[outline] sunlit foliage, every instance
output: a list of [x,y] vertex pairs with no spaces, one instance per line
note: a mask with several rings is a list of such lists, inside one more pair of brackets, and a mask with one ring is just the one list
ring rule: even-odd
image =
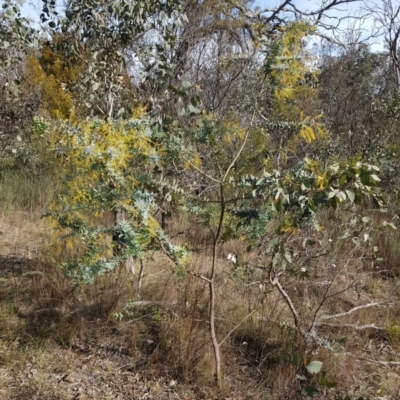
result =
[[[157,221],[153,216],[156,206],[153,190],[157,187],[151,176],[152,170],[157,167],[162,149],[156,147],[150,138],[151,131],[144,118],[121,122],[93,120],[70,124],[63,123],[55,127],[55,136],[54,150],[59,157],[62,172],[50,208],[51,218],[65,231],[65,237],[73,246],[77,241],[83,246],[82,255],[77,263],[72,262],[68,264],[68,271],[73,277],[89,281],[96,275],[112,269],[128,257],[144,257],[146,251],[151,248],[161,248],[174,260],[180,269],[184,267],[186,253],[184,249],[173,245],[161,230]],[[115,225],[112,221],[111,212],[119,210],[126,216]],[[119,247],[118,255],[115,250],[117,243]]]
[[[42,108],[44,113],[53,119],[69,119],[73,111],[73,99],[70,93],[67,92],[63,86],[64,71],[59,60],[55,60],[54,65],[51,72],[46,73],[43,69],[38,58],[34,54],[28,58],[27,65],[31,85],[38,88],[41,93]],[[50,51],[47,47],[45,53],[50,55]]]
[[318,74],[313,67],[315,60],[313,55],[305,49],[307,37],[315,32],[315,27],[305,22],[290,24],[279,33],[279,37],[273,42],[269,50],[265,66],[265,73],[272,85],[274,96],[272,120],[291,123],[299,136],[309,143],[315,140],[326,136],[326,130],[321,120],[320,112],[315,103],[318,97],[317,79]]

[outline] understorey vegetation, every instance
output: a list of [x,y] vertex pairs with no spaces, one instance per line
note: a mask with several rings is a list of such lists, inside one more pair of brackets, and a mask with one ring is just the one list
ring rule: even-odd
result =
[[[0,16],[0,323],[0,397],[6,399],[134,398],[171,399],[225,398],[244,399],[399,399],[400,350],[399,179],[399,83],[398,42],[400,5],[391,0],[375,6],[366,1],[348,30],[335,22],[335,7],[352,2],[331,0],[302,11],[290,0],[264,7],[247,0],[66,1],[62,6],[52,0],[42,0],[36,22],[21,14],[22,0],[3,0]],[[385,41],[385,47],[377,52],[354,21],[374,24],[372,35]]]

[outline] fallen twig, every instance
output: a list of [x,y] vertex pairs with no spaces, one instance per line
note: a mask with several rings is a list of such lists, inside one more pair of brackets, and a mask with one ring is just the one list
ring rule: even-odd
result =
[[349,328],[357,330],[373,329],[380,330],[384,330],[384,328],[382,327],[377,326],[374,324],[363,325],[351,324],[336,324],[315,322],[314,326],[325,326],[341,328]]
[[383,305],[388,304],[388,302],[374,302],[370,303],[362,305],[355,307],[350,310],[346,312],[333,315],[329,315],[321,317],[320,320],[325,320],[339,318],[344,316],[348,316],[359,310],[364,309],[371,307]]
[[346,352],[347,353],[343,353],[343,355],[350,356],[357,359],[362,360],[375,364],[386,366],[400,366],[400,362],[394,361],[386,361],[376,360],[365,357],[353,355],[353,354]]

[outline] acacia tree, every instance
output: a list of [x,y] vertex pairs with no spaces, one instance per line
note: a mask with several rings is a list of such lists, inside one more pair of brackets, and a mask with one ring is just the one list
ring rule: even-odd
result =
[[[97,120],[63,124],[51,129],[54,140],[52,146],[59,157],[65,160],[53,198],[49,208],[49,215],[62,230],[62,235],[67,234],[66,238],[70,245],[78,249],[80,256],[78,260],[68,262],[65,266],[70,277],[78,281],[91,282],[95,276],[112,270],[123,262],[130,261],[129,268],[134,272],[134,263],[136,259],[143,259],[148,249],[162,249],[175,263],[182,273],[186,261],[187,253],[184,248],[173,245],[153,216],[156,207],[154,194],[158,191],[157,183],[152,176],[152,171],[157,168],[162,150],[151,139],[151,131],[148,120],[143,116],[129,121],[109,122]],[[111,227],[107,221],[107,215],[111,210],[124,215]]]
[[[176,247],[169,241],[152,216],[155,209],[154,193],[161,191],[160,186],[169,188],[182,196],[185,208],[212,231],[212,259],[208,273],[200,276],[209,286],[209,316],[211,340],[214,348],[216,381],[221,384],[220,346],[225,339],[219,340],[215,322],[215,270],[218,246],[223,238],[235,235],[235,229],[243,233],[250,246],[260,246],[263,251],[260,263],[268,275],[269,283],[278,289],[293,314],[295,326],[305,339],[312,335],[312,329],[304,326],[278,278],[293,258],[285,240],[315,218],[318,209],[327,206],[336,207],[342,200],[357,204],[364,197],[370,197],[382,206],[374,166],[362,162],[320,167],[298,155],[299,144],[311,143],[324,129],[318,120],[315,108],[301,109],[302,99],[314,96],[314,79],[309,73],[302,42],[304,35],[312,31],[310,22],[320,22],[325,11],[345,1],[332,0],[316,12],[301,13],[291,0],[287,0],[275,9],[250,9],[247,3],[233,3],[225,12],[232,18],[221,18],[205,8],[204,21],[209,14],[214,18],[206,37],[222,38],[218,45],[232,55],[234,42],[224,41],[230,26],[234,38],[250,40],[263,48],[265,55],[261,66],[252,77],[259,75],[261,84],[268,80],[271,90],[271,109],[261,115],[257,96],[246,116],[236,113],[236,123],[220,117],[213,101],[208,102],[216,113],[200,121],[198,105],[183,89],[196,89],[183,75],[187,66],[187,54],[196,53],[196,47],[182,46],[175,33],[180,31],[178,12],[186,3],[157,1],[151,2],[69,2],[65,18],[57,19],[50,9],[55,3],[46,1],[42,19],[55,29],[71,35],[71,51],[85,63],[81,84],[91,108],[97,108],[109,121],[92,120],[62,125],[54,131],[60,140],[56,147],[60,155],[66,154],[65,173],[53,204],[52,215],[61,227],[85,239],[81,260],[67,265],[72,275],[89,280],[96,274],[112,269],[124,258],[142,257],[147,249],[157,247],[162,249],[180,265],[186,254],[184,249]],[[152,32],[155,36],[148,52],[135,51],[142,63],[141,71],[144,84],[152,85],[150,111],[158,118],[149,123],[144,116],[141,120],[117,122],[111,118],[125,115],[116,106],[121,88],[117,80],[124,69],[127,53],[139,47]],[[285,123],[291,127],[288,142],[292,139],[294,157],[291,163],[282,163],[277,155],[263,157],[272,141],[267,133],[279,140]],[[179,119],[168,120],[167,110],[176,95],[192,105],[181,107],[182,115],[189,116],[183,125]],[[112,227],[102,222],[107,209],[124,212],[127,216]],[[202,196],[194,195],[188,176],[197,182],[203,182],[207,189]],[[262,143],[261,154],[256,154],[257,166],[249,164],[256,143]],[[293,23],[291,16],[298,18],[310,17],[310,21]],[[259,129],[255,129],[249,114],[258,117]],[[218,60],[220,66],[230,58],[221,56]],[[244,78],[246,68],[238,69]],[[271,233],[268,226],[271,222],[275,228]],[[176,82],[183,79],[178,90]],[[217,23],[227,23],[221,29]],[[232,80],[229,75],[226,88]],[[275,124],[271,130],[270,118]],[[119,252],[112,252],[117,245]],[[103,106],[97,107],[98,99]]]

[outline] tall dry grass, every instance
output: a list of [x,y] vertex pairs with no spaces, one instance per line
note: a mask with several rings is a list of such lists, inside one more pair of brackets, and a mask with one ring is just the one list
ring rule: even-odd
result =
[[[36,353],[44,353],[42,368],[55,368],[48,353],[58,348],[95,354],[99,349],[126,357],[131,370],[144,374],[166,376],[179,382],[196,387],[198,399],[212,395],[216,398],[233,396],[264,399],[300,399],[301,385],[318,383],[315,377],[306,374],[305,364],[313,360],[321,360],[328,377],[338,385],[329,391],[321,388],[321,398],[337,395],[396,398],[395,372],[387,362],[398,360],[400,329],[400,315],[397,265],[394,255],[397,232],[390,238],[382,231],[376,231],[373,244],[341,239],[344,230],[349,228],[352,210],[341,216],[322,215],[323,231],[306,230],[290,243],[293,252],[299,254],[294,260],[298,268],[307,267],[310,277],[302,279],[294,269],[281,276],[282,284],[294,303],[304,324],[311,323],[318,307],[326,295],[326,281],[331,283],[329,294],[338,293],[326,299],[318,312],[317,317],[343,313],[368,302],[387,302],[384,307],[371,307],[330,321],[331,325],[317,327],[319,342],[305,343],[293,323],[293,317],[282,296],[268,284],[266,271],[259,268],[257,252],[247,252],[245,244],[237,240],[221,243],[218,248],[216,283],[216,329],[221,348],[225,382],[221,392],[213,392],[214,371],[208,319],[209,303],[208,286],[197,276],[209,272],[211,264],[210,233],[183,216],[169,220],[168,233],[178,242],[187,244],[193,253],[185,275],[180,277],[169,260],[159,252],[149,253],[145,261],[142,287],[138,293],[137,275],[127,274],[123,268],[95,279],[94,284],[77,286],[67,279],[61,266],[62,262],[74,256],[74,249],[62,248],[56,258],[47,245],[53,233],[46,220],[42,218],[51,188],[51,180],[20,176],[16,171],[4,171],[0,176],[0,346],[4,368],[11,368]],[[359,325],[373,324],[383,329],[364,329],[356,332],[344,324]],[[384,261],[377,263],[373,245],[377,245]],[[235,265],[226,258],[231,251],[237,255],[238,261]],[[297,353],[302,361],[296,366],[289,359]],[[296,376],[308,375],[304,384]],[[304,248],[304,240],[316,243]],[[388,268],[393,274],[383,274]]]

